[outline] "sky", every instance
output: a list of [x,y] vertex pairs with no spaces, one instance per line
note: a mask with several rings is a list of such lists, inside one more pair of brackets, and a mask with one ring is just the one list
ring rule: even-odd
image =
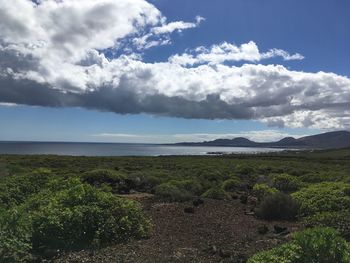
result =
[[256,141],[272,141],[288,136],[299,137],[329,131],[350,129],[350,16],[350,2],[346,0],[216,0],[59,0],[0,0],[0,141],[70,141],[159,143],[208,140],[243,136]]

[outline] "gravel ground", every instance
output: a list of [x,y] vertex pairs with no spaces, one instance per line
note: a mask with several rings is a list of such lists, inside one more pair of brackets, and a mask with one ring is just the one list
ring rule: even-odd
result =
[[[94,252],[86,251],[75,252],[64,255],[53,261],[57,263],[69,262],[108,263],[112,262],[121,263],[191,262],[244,262],[251,255],[261,250],[271,248],[288,239],[290,235],[279,235],[274,233],[274,225],[284,226],[291,232],[298,229],[298,224],[290,222],[269,222],[256,219],[253,215],[246,215],[247,206],[237,200],[227,201],[204,199],[204,204],[194,208],[194,213],[185,213],[184,208],[193,206],[192,202],[178,203],[162,203],[150,197],[141,201],[145,211],[152,219],[154,226],[150,239],[135,240],[125,244],[110,246]],[[269,232],[263,236],[257,232],[258,227],[265,225],[269,228]]]

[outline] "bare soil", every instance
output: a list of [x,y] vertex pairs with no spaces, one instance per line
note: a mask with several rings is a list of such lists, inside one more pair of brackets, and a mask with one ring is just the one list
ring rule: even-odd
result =
[[[67,262],[108,263],[114,262],[119,263],[191,262],[245,262],[248,257],[259,251],[271,248],[289,239],[290,235],[285,233],[281,235],[274,233],[274,225],[286,227],[291,233],[299,228],[298,224],[294,222],[269,222],[257,219],[252,215],[247,215],[248,206],[237,200],[228,201],[204,199],[204,204],[194,208],[194,213],[185,213],[184,208],[193,207],[192,202],[176,203],[163,203],[148,195],[143,198],[132,196],[130,198],[140,200],[145,211],[151,218],[154,225],[150,238],[143,240],[134,240],[127,243],[111,246],[95,251],[87,251],[73,252],[62,256],[53,262],[60,263]],[[258,228],[265,225],[269,228],[268,233],[263,235],[258,233]]]

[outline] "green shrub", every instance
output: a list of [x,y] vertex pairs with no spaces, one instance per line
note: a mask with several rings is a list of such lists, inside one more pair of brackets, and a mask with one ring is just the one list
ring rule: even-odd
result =
[[203,192],[202,197],[207,198],[222,200],[226,200],[231,199],[231,196],[221,187],[212,187],[204,193]]
[[287,174],[278,174],[272,176],[272,186],[279,190],[280,191],[287,193],[293,192],[297,190],[301,187],[301,182],[299,178],[298,177]]
[[149,228],[149,222],[143,215],[139,206],[135,202],[117,197],[108,192],[104,192],[86,184],[83,184],[77,180],[72,179],[70,187],[54,193],[50,192],[44,192],[30,198],[23,208],[29,215],[31,219],[33,231],[32,236],[33,248],[43,247],[55,249],[74,249],[86,247],[93,245],[102,245],[108,243],[124,242],[133,237],[140,238],[147,235]]
[[0,215],[0,262],[13,263],[32,262],[32,257],[30,253],[32,248],[30,240],[31,236],[31,227],[28,218],[24,218],[17,210],[13,210],[9,211],[2,211]]
[[16,205],[23,203],[27,198],[33,194],[37,193],[44,188],[49,181],[52,177],[50,170],[41,168],[27,174],[19,176],[8,176],[3,178],[0,182],[0,206],[7,208]]
[[240,179],[238,178],[232,178],[230,179],[229,179],[223,182],[222,186],[225,191],[232,192],[236,191],[239,187],[241,183]]
[[314,183],[329,182],[333,182],[337,180],[337,177],[333,175],[335,174],[330,173],[320,172],[310,172],[312,173],[307,173],[301,176],[300,177],[301,181],[308,183]]
[[127,177],[122,173],[114,170],[106,169],[97,169],[87,172],[82,175],[82,180],[87,183],[91,185],[98,186],[98,187],[104,184],[111,186],[114,192],[119,193],[127,192],[131,189],[128,186],[126,181]]
[[133,188],[138,191],[143,192],[150,192],[154,189],[153,188],[160,184],[164,183],[166,180],[166,178],[164,174],[158,174],[158,173],[138,171],[139,172],[134,172],[128,175],[127,180],[132,183],[132,188]]
[[301,213],[305,215],[312,215],[321,212],[328,212],[346,210],[350,210],[350,196],[348,196],[344,193],[344,189],[349,188],[349,184],[339,183],[322,183],[311,185],[307,188],[303,188],[297,192],[293,193],[292,196],[300,203],[301,207]]
[[185,201],[190,199],[194,196],[191,193],[185,190],[180,188],[174,184],[167,182],[169,183],[164,183],[159,185],[155,187],[155,195],[167,201],[175,202],[176,201]]
[[304,223],[308,225],[324,227],[331,227],[339,231],[344,238],[349,241],[350,239],[350,211],[339,211],[337,212],[324,212],[316,214],[317,215],[310,216],[304,219]]
[[203,189],[201,185],[197,180],[193,179],[187,179],[183,180],[172,180],[167,183],[172,184],[182,190],[185,191],[189,192],[192,195],[197,195],[201,194]]
[[260,204],[256,211],[256,215],[260,218],[271,220],[276,220],[280,219],[287,220],[291,220],[295,219],[298,214],[299,206],[297,202],[290,196],[286,194],[278,192],[280,193],[276,193],[269,195],[267,195]]
[[254,196],[255,196],[260,200],[264,199],[266,196],[277,193],[279,191],[275,188],[272,188],[266,184],[255,184],[252,192]]
[[248,260],[248,263],[334,263],[346,263],[350,262],[350,245],[345,240],[341,238],[339,234],[336,230],[329,228],[313,228],[294,234],[292,241],[270,250],[258,253]]
[[[148,235],[150,228],[150,221],[144,216],[137,202],[117,197],[111,193],[103,191],[87,184],[81,183],[77,178],[70,178],[64,185],[61,190],[54,191],[47,189],[31,197],[19,207],[15,207],[7,213],[17,215],[16,219],[7,220],[9,215],[2,213],[0,222],[9,221],[7,225],[1,225],[0,240],[0,255],[5,254],[7,258],[15,258],[26,254],[31,247],[35,253],[40,254],[48,249],[57,250],[71,250],[127,241],[131,238],[142,238]],[[58,189],[58,180],[51,187]]]
[[250,165],[244,164],[240,164],[236,167],[235,171],[237,174],[243,176],[252,175],[256,172],[255,168]]

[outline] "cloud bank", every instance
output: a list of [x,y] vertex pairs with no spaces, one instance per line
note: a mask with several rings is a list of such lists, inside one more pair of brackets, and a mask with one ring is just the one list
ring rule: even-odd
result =
[[[308,127],[323,129],[350,128],[350,78],[332,73],[321,72],[311,73],[291,70],[281,65],[263,65],[259,62],[278,56],[283,60],[300,60],[305,58],[299,53],[291,54],[286,51],[273,48],[262,53],[253,41],[240,45],[225,42],[208,47],[199,47],[181,54],[175,54],[166,61],[151,63],[143,61],[141,52],[155,46],[171,44],[171,35],[185,30],[195,30],[205,19],[199,16],[190,22],[180,21],[169,22],[156,7],[144,0],[60,0],[43,0],[34,2],[27,0],[0,0],[0,103],[35,105],[53,107],[81,107],[124,114],[146,113],[156,115],[186,118],[221,119],[252,119],[264,122],[271,126]],[[235,62],[246,63],[239,66]]]

